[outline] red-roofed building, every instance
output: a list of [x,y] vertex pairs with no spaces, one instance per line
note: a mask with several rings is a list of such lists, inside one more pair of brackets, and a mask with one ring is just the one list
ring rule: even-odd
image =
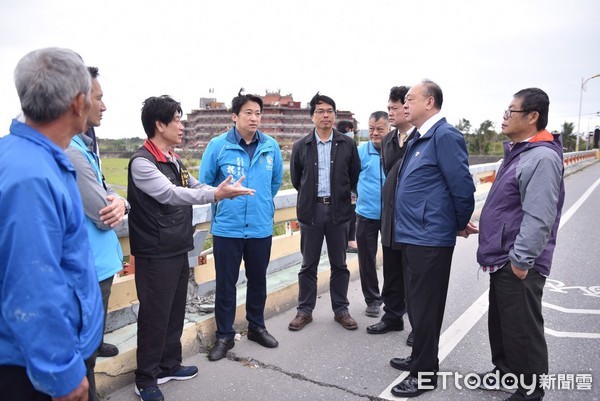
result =
[[[265,96],[260,96],[263,100],[263,113],[259,130],[275,138],[283,148],[290,145],[296,140],[307,134],[314,126],[309,114],[309,106],[302,107],[300,102],[294,100],[292,94],[282,95],[278,92],[267,92]],[[200,98],[200,108],[187,114],[187,118],[183,123],[185,127],[184,144],[192,148],[203,149],[211,138],[230,129],[233,124],[230,110],[222,103],[213,98]],[[356,127],[357,123],[350,111],[337,110],[336,121],[345,120],[353,121]]]

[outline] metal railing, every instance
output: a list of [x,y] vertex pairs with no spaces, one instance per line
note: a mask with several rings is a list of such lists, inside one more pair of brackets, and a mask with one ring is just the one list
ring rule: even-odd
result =
[[[295,189],[281,190],[274,199],[275,209],[274,224],[286,224],[285,234],[275,237],[273,241],[271,263],[275,268],[268,271],[280,269],[293,262],[293,255],[299,256],[300,235],[294,229],[294,223],[296,219],[296,199],[297,193]],[[190,253],[190,266],[193,266],[195,280],[198,286],[205,286],[214,281],[214,262],[211,255],[201,255],[202,247],[207,233],[205,231],[195,243],[198,248]],[[497,171],[501,164],[501,160],[497,162],[470,166],[470,170],[477,190],[475,195],[476,203],[476,208],[480,208],[484,203]],[[137,299],[132,275],[116,278],[114,283],[109,307],[111,311],[128,307],[136,303]],[[565,171],[578,168],[586,163],[600,158],[600,153],[596,150],[572,152],[564,154]],[[210,229],[211,205],[195,205],[193,209],[193,222],[197,230],[206,230]],[[126,220],[116,229],[125,255],[130,255],[127,220]]]

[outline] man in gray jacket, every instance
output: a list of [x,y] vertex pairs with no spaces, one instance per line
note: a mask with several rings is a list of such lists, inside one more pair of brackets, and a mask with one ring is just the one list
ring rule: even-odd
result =
[[[122,252],[117,236],[113,229],[120,223],[129,209],[127,201],[116,193],[105,181],[100,166],[99,160],[92,148],[92,139],[83,132],[74,137],[66,151],[77,173],[77,184],[82,197],[87,227],[95,262],[96,270],[102,295],[104,311],[104,328],[106,323],[106,316],[113,279],[115,274],[122,269]],[[103,99],[103,92],[98,80],[98,67],[88,67],[92,80],[92,90],[91,95],[92,105],[86,122],[89,129],[100,126],[103,113],[106,109]],[[102,342],[98,350],[98,356],[105,357],[111,357],[117,355],[119,351],[115,345]]]

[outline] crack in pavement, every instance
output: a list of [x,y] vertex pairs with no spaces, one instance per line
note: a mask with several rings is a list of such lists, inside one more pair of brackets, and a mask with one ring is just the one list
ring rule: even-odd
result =
[[231,351],[227,353],[226,359],[240,363],[245,367],[266,369],[278,372],[297,380],[305,381],[323,387],[334,388],[358,397],[365,398],[371,401],[385,401],[385,399],[372,395],[359,393],[332,383],[318,381],[307,377],[301,374],[287,371],[278,366],[262,362],[250,357],[239,357]]

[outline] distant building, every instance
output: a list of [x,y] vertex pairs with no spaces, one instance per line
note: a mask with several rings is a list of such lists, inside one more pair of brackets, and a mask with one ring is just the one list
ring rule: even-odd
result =
[[[280,91],[274,92],[267,91],[265,96],[261,96],[263,100],[263,113],[259,130],[275,138],[284,149],[290,146],[294,141],[308,133],[314,126],[309,114],[308,106],[302,107],[300,102],[294,101],[292,94],[281,95]],[[223,102],[219,102],[214,98],[200,98],[200,108],[187,114],[187,118],[183,123],[185,128],[184,133],[184,145],[202,151],[210,139],[230,129],[233,125],[230,111]],[[353,121],[357,125],[352,112],[339,110],[337,112],[336,121],[345,120]]]

